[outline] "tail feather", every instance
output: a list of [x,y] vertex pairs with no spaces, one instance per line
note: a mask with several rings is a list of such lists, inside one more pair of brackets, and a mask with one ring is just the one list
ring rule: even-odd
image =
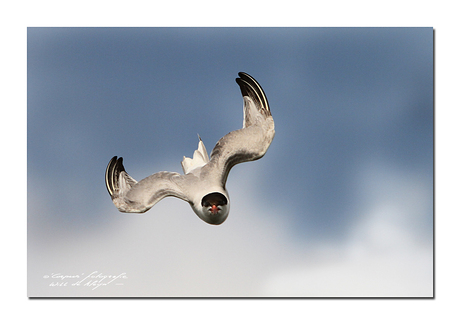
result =
[[194,151],[193,158],[189,158],[184,156],[183,160],[181,163],[184,173],[185,174],[189,173],[196,168],[204,166],[205,164],[209,162],[209,157],[203,142],[202,141],[200,137],[199,136],[199,140],[198,149]]

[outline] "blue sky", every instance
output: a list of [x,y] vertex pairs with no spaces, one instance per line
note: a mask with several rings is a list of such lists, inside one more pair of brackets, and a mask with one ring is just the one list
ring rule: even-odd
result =
[[[430,295],[432,283],[433,177],[433,28],[28,28],[28,201],[29,293],[41,295],[92,295],[93,291],[59,290],[49,288],[42,279],[45,272],[125,271],[133,281],[119,290],[113,287],[97,292],[103,295],[277,295],[324,296],[351,295]],[[112,204],[105,188],[103,176],[107,163],[113,155],[123,156],[126,169],[137,181],[157,171],[181,171],[180,162],[183,156],[191,156],[197,145],[197,132],[210,152],[220,137],[242,126],[242,97],[234,80],[239,71],[247,72],[258,80],[267,95],[275,122],[276,136],[265,157],[261,160],[236,166],[230,174],[227,187],[232,201],[232,210],[226,222],[217,228],[200,221],[186,203],[168,197],[144,215],[120,214]],[[333,283],[356,273],[358,285],[342,286]],[[204,269],[214,269],[225,276],[186,276],[203,273]],[[142,278],[153,273],[150,288],[141,287]],[[397,278],[410,278],[414,281],[403,290]],[[313,290],[310,278],[325,283]],[[396,265],[382,274],[378,270],[389,264]],[[382,284],[371,287],[362,277]],[[182,282],[181,288],[174,288],[171,282]],[[240,267],[249,260],[255,264],[249,267]],[[232,259],[235,269],[225,263]],[[152,265],[149,255],[159,262]],[[420,278],[412,273],[421,270]]]

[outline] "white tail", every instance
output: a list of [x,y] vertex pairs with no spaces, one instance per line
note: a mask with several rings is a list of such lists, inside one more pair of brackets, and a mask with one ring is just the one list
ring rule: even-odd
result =
[[199,140],[198,149],[194,151],[193,158],[189,158],[184,156],[183,161],[181,162],[184,173],[184,174],[188,174],[189,173],[193,170],[200,167],[204,166],[205,164],[209,162],[209,157],[206,150],[205,146],[200,137],[199,136]]

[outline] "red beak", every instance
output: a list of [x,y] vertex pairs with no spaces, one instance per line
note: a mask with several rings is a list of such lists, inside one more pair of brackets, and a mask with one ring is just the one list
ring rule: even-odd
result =
[[217,206],[216,205],[212,205],[211,209],[211,213],[213,214],[217,214],[219,210]]

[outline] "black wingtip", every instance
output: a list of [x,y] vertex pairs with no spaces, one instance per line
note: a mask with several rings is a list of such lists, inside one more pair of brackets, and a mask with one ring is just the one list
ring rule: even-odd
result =
[[236,78],[236,81],[240,88],[242,95],[251,97],[259,104],[259,108],[263,111],[266,110],[267,114],[270,115],[270,108],[265,94],[262,88],[258,82],[254,78],[248,74],[244,72],[238,72],[239,78]]
[[113,197],[113,171],[114,165],[116,162],[117,156],[114,156],[109,162],[106,168],[105,177],[105,182],[106,188],[110,196]]
[[251,84],[252,80],[254,80],[256,84],[258,84],[257,83],[254,78],[253,78],[248,74],[244,72],[239,72],[238,75],[240,77],[235,79],[240,88],[241,92],[243,96],[251,96],[250,89],[252,88]]
[[125,169],[123,165],[123,158],[121,157],[117,160],[116,164],[116,168],[118,172],[126,171],[125,170]]
[[117,179],[118,175],[121,171],[125,171],[125,170],[122,163],[123,159],[122,157],[118,158],[117,156],[114,156],[109,162],[106,169],[105,178],[105,182],[107,190],[110,196],[113,198],[114,193],[115,189],[117,186]]
[[238,75],[239,77],[234,80],[239,84],[241,88],[241,85],[243,80],[247,82],[248,80],[255,79],[253,78],[248,74],[244,72],[239,72]]
[[243,72],[239,72],[238,74],[239,78],[235,79],[238,81],[236,82],[240,82],[237,80],[241,80],[245,81],[250,84],[256,84],[259,88],[260,86],[256,80],[252,76],[247,73]]
[[245,78],[245,77],[253,79],[250,75],[244,72],[239,72],[238,75],[240,78]]

